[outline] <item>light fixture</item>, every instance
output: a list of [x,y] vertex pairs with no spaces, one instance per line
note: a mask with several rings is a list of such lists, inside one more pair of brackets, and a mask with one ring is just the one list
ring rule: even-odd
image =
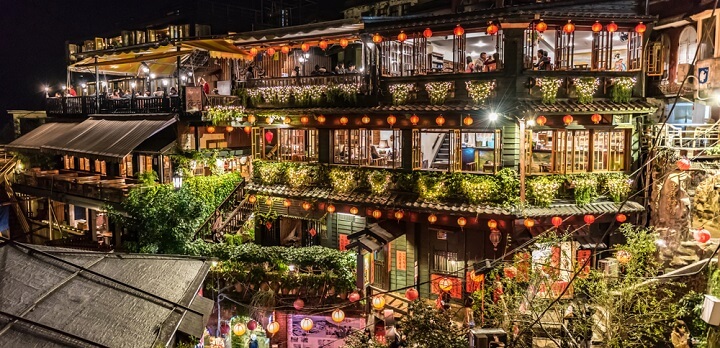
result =
[[274,48],[271,47],[266,51],[267,55],[272,56],[276,53]]
[[289,116],[287,116],[283,119],[283,123],[285,124],[289,124],[293,121],[292,120]]
[[377,295],[372,298],[372,305],[375,310],[381,310],[384,308],[385,304],[385,300],[383,295]]
[[214,133],[216,129],[214,126],[209,126],[207,127],[206,128],[207,132],[210,133]]
[[453,33],[456,36],[462,36],[465,32],[465,31],[459,24],[454,28]]
[[313,329],[314,324],[313,320],[307,317],[306,317],[301,320],[301,327],[304,331],[308,332]]
[[391,127],[396,123],[397,119],[394,115],[391,115],[387,117],[387,121],[388,123]]
[[435,214],[431,214],[428,216],[428,220],[430,224],[434,224],[437,220],[437,216]]
[[325,116],[321,114],[322,115],[317,116],[316,120],[319,122],[317,123],[324,124],[326,120],[326,117]]
[[251,53],[249,54],[253,56],[257,55],[258,51],[258,49],[254,47],[252,47],[249,52]]
[[291,204],[292,204],[290,200],[286,198],[283,202],[283,206],[287,208],[291,206]]
[[349,40],[344,38],[343,38],[339,40],[339,45],[340,43],[341,48],[344,48],[343,49],[347,47],[349,43]]
[[691,167],[691,162],[690,160],[686,158],[682,158],[676,162],[678,169],[685,171],[689,170]]
[[364,115],[361,120],[363,124],[369,124],[371,120],[369,116],[368,115]]
[[495,112],[492,112],[488,114],[488,119],[491,121],[495,121],[497,120],[499,115]]
[[426,28],[423,32],[423,36],[426,38],[428,38],[432,37],[433,33],[431,29],[430,28]]
[[359,211],[358,208],[353,206],[354,207],[351,207],[349,211],[350,211],[350,213],[354,215],[358,214]]
[[253,320],[251,320],[247,323],[247,327],[250,331],[254,331],[257,327],[257,321]]
[[308,52],[310,49],[310,45],[306,43],[303,43],[301,46],[301,50],[304,52]]
[[573,118],[572,116],[568,114],[563,117],[563,121],[565,125],[568,125],[572,123],[574,119]]
[[551,221],[552,225],[556,227],[556,228],[562,225],[563,220],[561,217],[557,216],[556,216],[551,219]]
[[490,234],[489,237],[490,240],[493,245],[495,252],[501,240],[501,234],[499,230],[495,229],[493,229]]
[[588,214],[584,216],[584,220],[585,224],[590,225],[595,222],[595,217],[593,215],[589,214]]
[[641,22],[635,26],[635,32],[640,33],[638,34],[643,34],[646,30],[646,25]]
[[302,299],[298,298],[293,302],[293,307],[298,311],[302,310],[304,307],[304,302]]
[[136,84],[137,83],[133,82],[130,84],[132,89],[135,89],[136,85]]
[[624,250],[621,250],[616,253],[616,258],[620,264],[627,264],[632,258],[632,256],[628,251]]
[[226,126],[225,130],[227,131],[225,132],[231,133],[234,129],[234,127],[232,126]]
[[591,116],[591,120],[592,120],[594,124],[600,124],[598,123],[602,120],[602,116],[596,113]]
[[235,334],[237,336],[243,336],[246,332],[246,326],[242,323],[238,323],[234,325],[233,324],[232,330],[234,335]]
[[438,286],[441,291],[445,292],[449,292],[451,291],[453,286],[452,282],[449,278],[445,277],[444,277],[438,282]]
[[288,46],[282,46],[281,48],[281,52],[285,54],[288,54],[290,51],[290,47]]
[[620,223],[624,223],[627,219],[627,216],[625,214],[619,213],[621,214],[617,214],[616,219],[616,221]]
[[546,117],[541,115],[542,116],[538,116],[535,121],[537,125],[542,126],[546,125],[547,119]]
[[613,20],[606,27],[607,31],[611,33],[613,33],[617,31],[618,29],[617,23],[616,25]]
[[459,217],[457,221],[458,225],[462,228],[467,224],[467,219],[464,217]]
[[486,33],[489,35],[493,35],[497,34],[499,30],[499,26],[494,23],[495,22],[490,22],[487,28],[486,29]]
[[526,120],[526,126],[529,127],[533,127],[535,124],[535,120],[529,119],[530,120]]
[[249,195],[248,198],[248,202],[252,204],[256,203],[257,199],[258,198],[254,195]]
[[244,131],[248,134],[252,133],[251,132],[251,129],[253,129],[249,126],[245,126],[244,129]]
[[334,213],[336,209],[334,205],[330,204],[327,207],[327,212],[332,214],[333,213]]
[[463,124],[467,126],[469,126],[473,124],[473,118],[469,115],[467,115],[463,120]]
[[399,210],[394,213],[394,217],[399,221],[400,220],[404,217],[404,215],[403,211]]
[[265,205],[271,206],[273,203],[273,199],[271,197],[267,197],[265,203],[267,204]]
[[378,33],[377,33],[373,35],[372,40],[375,44],[378,44],[382,42],[383,40],[382,36]]
[[540,33],[542,33],[547,30],[547,25],[541,18],[540,22],[538,22],[535,29]]
[[256,122],[256,116],[255,116],[252,114],[250,114],[247,119],[248,123],[253,124]]
[[154,79],[156,78],[156,74],[152,73],[149,75],[150,79]]
[[574,32],[575,30],[575,25],[570,21],[572,20],[568,20],[568,23],[563,26],[563,30],[566,34],[570,34]]
[[182,188],[183,182],[183,177],[182,172],[178,171],[173,177],[173,186],[175,190],[178,190]]
[[376,209],[372,213],[373,218],[378,219],[380,219],[382,216],[383,215],[381,211]]
[[275,321],[274,321],[270,323],[269,323],[266,328],[269,334],[270,333],[272,335],[276,334],[279,331],[280,327],[279,323]]
[[529,229],[530,228],[532,228],[535,224],[535,223],[534,219],[530,218],[526,218],[524,221],[524,226]]
[[337,323],[341,323],[345,318],[345,313],[340,309],[338,308],[334,310],[331,315],[332,320]]
[[318,43],[318,47],[322,49],[322,50],[326,50],[328,46],[328,42],[326,40],[322,40]]
[[346,116],[342,116],[339,121],[341,125],[347,125],[348,121],[349,121],[347,117]]
[[404,31],[401,31],[400,34],[398,34],[397,40],[402,43],[403,42],[407,39],[407,34],[404,33]]
[[416,300],[419,296],[419,295],[418,291],[414,288],[409,288],[411,289],[407,289],[405,293],[405,297],[410,301],[412,301]]
[[309,210],[312,208],[312,204],[308,202],[303,202],[302,206],[304,210],[308,211]]
[[417,125],[419,121],[419,117],[415,114],[413,114],[410,118],[410,123],[411,121],[412,125]]
[[309,122],[309,117],[307,116],[302,116],[300,119],[300,120],[303,125],[307,125]]
[[446,121],[444,117],[441,115],[439,115],[436,119],[436,124],[439,126],[443,126]]
[[360,300],[360,295],[357,291],[353,291],[348,297],[348,300],[352,303],[356,302]]

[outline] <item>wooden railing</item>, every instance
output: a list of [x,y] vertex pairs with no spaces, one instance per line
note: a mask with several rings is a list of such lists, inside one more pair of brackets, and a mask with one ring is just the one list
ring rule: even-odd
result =
[[240,106],[240,99],[236,96],[214,95],[207,95],[207,101],[206,106],[212,107],[221,106]]
[[22,209],[22,206],[18,203],[13,190],[9,179],[16,165],[16,161],[14,157],[13,157],[8,160],[5,155],[3,150],[4,163],[5,162],[3,166],[0,170],[0,175],[2,175],[3,184],[5,188],[5,192],[8,198],[12,201],[14,201],[13,208],[18,222],[21,227],[23,233],[27,234],[30,233],[30,226],[25,213]]
[[16,174],[14,180],[15,185],[19,185],[61,193],[100,200],[113,203],[121,203],[128,193],[130,189],[136,185],[131,179],[121,178],[109,178],[98,175],[68,171],[60,171],[56,170],[46,171],[35,170],[22,173]]
[[280,87],[295,86],[318,85],[356,84],[363,86],[367,84],[368,75],[358,74],[342,74],[340,75],[304,76],[296,77],[270,78],[250,79],[240,83],[241,87],[249,88],[262,87]]
[[120,114],[147,113],[176,112],[181,111],[181,107],[180,98],[176,96],[162,97],[136,97],[115,99],[100,97],[100,106],[99,110],[95,96],[82,96],[78,97],[54,97],[46,98],[46,110],[48,114],[55,115],[85,115],[97,113],[122,113]]
[[244,194],[245,182],[241,181],[235,188],[205,221],[200,226],[195,232],[194,239],[201,239],[209,241],[220,241],[222,237],[225,233],[234,233],[239,230],[252,212],[251,205],[244,200]]
[[713,124],[674,124],[656,125],[652,127],[652,134],[648,134],[653,140],[657,142],[658,147],[682,151],[688,151],[687,156],[717,155],[711,150],[720,144],[720,121]]

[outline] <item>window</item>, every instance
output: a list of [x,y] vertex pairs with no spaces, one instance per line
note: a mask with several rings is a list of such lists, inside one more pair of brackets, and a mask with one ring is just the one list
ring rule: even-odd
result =
[[106,163],[105,161],[95,160],[94,163],[94,171],[103,175],[106,175]]
[[689,26],[682,30],[679,40],[678,53],[678,64],[691,64],[697,49],[697,33],[694,27]]
[[461,132],[461,147],[462,171],[475,172],[484,172],[491,173],[495,172],[499,164],[497,161],[500,157],[498,152],[500,148],[496,136],[496,132]]
[[625,137],[625,131],[595,131],[593,137],[593,171],[622,171],[626,169],[625,162],[625,146],[626,142]]
[[458,130],[434,130],[430,129],[420,131],[419,147],[414,149],[421,152],[417,156],[420,160],[420,168],[427,170],[463,171],[472,172],[481,172],[492,173],[496,171],[499,165],[500,155],[499,131],[465,132]]
[[349,164],[388,168],[400,168],[402,165],[402,139],[400,130],[374,130],[361,129],[357,130],[333,130],[333,163],[338,164]]
[[278,129],[278,138],[280,159],[288,161],[317,161],[317,147],[318,145],[317,130],[299,129]]
[[139,169],[139,173],[143,173],[153,171],[153,156],[143,155],[139,155],[138,158]]
[[555,130],[531,132],[530,160],[529,169],[530,173],[580,173],[592,171],[626,171],[627,146],[625,130],[596,130]]
[[345,129],[341,130],[333,130],[333,163],[338,164],[359,164],[361,155],[360,152],[361,146],[359,143],[360,135],[360,130],[352,130]]
[[665,69],[665,54],[666,48],[660,40],[651,44],[648,50],[646,62],[648,76],[663,76]]
[[129,177],[133,176],[133,170],[132,157],[133,156],[129,155],[124,157],[122,161],[120,163],[120,176]]
[[74,156],[65,155],[64,158],[64,169],[74,169],[75,167],[75,163]]
[[700,52],[698,60],[702,60],[712,58],[714,54],[715,47],[715,34],[716,28],[715,24],[716,22],[716,17],[711,17],[702,20],[701,25],[701,31]]
[[87,158],[80,158],[79,161],[80,166],[79,166],[81,171],[91,171],[90,164],[90,160]]

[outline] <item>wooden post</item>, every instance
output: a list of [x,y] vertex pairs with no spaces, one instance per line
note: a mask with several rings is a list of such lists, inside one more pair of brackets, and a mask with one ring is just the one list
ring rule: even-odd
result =
[[520,182],[520,203],[523,204],[525,203],[525,175],[526,169],[525,160],[526,162],[525,153],[526,138],[525,131],[526,125],[524,117],[519,119],[520,141],[519,152],[520,150],[520,166],[519,170]]
[[95,112],[98,113],[100,112],[100,101],[99,97],[100,89],[100,85],[98,63],[98,58],[96,55],[94,59],[95,67],[95,90],[95,108],[96,106]]

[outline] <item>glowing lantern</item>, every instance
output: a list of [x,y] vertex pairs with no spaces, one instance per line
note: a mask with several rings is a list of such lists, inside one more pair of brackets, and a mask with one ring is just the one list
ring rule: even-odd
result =
[[335,209],[334,205],[330,204],[327,207],[327,212],[330,213],[334,213],[336,209]]
[[676,162],[678,168],[683,171],[689,170],[691,167],[691,163],[689,159],[685,158],[681,159]]
[[272,132],[268,131],[265,134],[265,139],[267,143],[272,143],[272,141],[274,138],[274,134]]
[[596,33],[601,31],[603,27],[601,23],[598,22],[600,21],[597,21],[591,26],[591,30]]
[[565,125],[568,125],[573,122],[573,117],[570,115],[566,115],[563,117],[563,121]]
[[273,118],[269,117],[267,117],[266,116],[265,123],[269,125],[273,123]]
[[403,42],[407,39],[407,34],[403,33],[405,32],[403,31],[402,30],[400,34],[398,34],[397,40],[402,43]]
[[584,216],[584,222],[588,225],[590,225],[595,222],[595,217],[593,215],[589,214]]
[[382,217],[382,212],[379,210],[375,210],[372,212],[372,216],[376,219],[380,219],[378,218]]
[[635,33],[636,32],[640,34],[644,33],[646,30],[646,25],[643,24],[643,22],[640,22],[640,23],[636,25],[635,29]]
[[616,257],[619,263],[622,264],[626,264],[631,260],[632,256],[629,252],[624,250],[621,250],[616,253]]
[[417,125],[419,121],[419,117],[417,115],[413,114],[410,118],[410,123],[411,121],[412,125]]
[[250,55],[253,56],[257,55],[258,51],[258,49],[254,47],[250,49]]
[[301,46],[301,50],[304,52],[308,52],[310,49],[310,45],[306,43],[303,43]]
[[273,203],[273,201],[271,197],[268,197],[265,202],[267,206],[268,205],[272,205]]
[[312,208],[312,204],[308,202],[303,202],[302,206],[304,210],[308,211],[309,210]]
[[322,49],[322,50],[326,50],[328,46],[328,42],[325,40],[321,40],[318,45],[318,47]]
[[270,56],[274,56],[275,52],[276,53],[275,49],[271,47],[271,48],[268,49],[266,53]]
[[383,295],[377,295],[372,298],[372,305],[375,310],[381,310],[384,308],[385,304],[385,300]]
[[461,36],[465,33],[464,28],[462,28],[459,24],[454,28],[453,33],[456,36]]
[[248,123],[253,124],[256,122],[256,117],[252,114],[248,116]]
[[304,302],[302,299],[298,298],[293,303],[293,307],[298,311],[302,310],[304,307]]
[[495,229],[497,226],[497,221],[493,219],[492,219],[488,221],[488,227],[491,229]]
[[537,125],[542,126],[544,126],[546,124],[547,120],[548,119],[544,116],[538,116],[535,121]]
[[432,37],[433,33],[431,29],[430,28],[426,28],[423,32],[423,36],[426,38],[428,38]]
[[360,300],[360,294],[357,292],[353,292],[348,296],[348,300],[352,303],[356,302]]
[[342,310],[338,308],[333,311],[331,315],[332,320],[337,323],[341,323],[345,318],[345,314]]
[[524,226],[529,229],[530,228],[531,228],[535,225],[535,221],[531,218],[526,218],[524,221]]
[[247,328],[251,331],[255,330],[257,327],[257,322],[254,320],[250,320],[247,324]]
[[321,124],[325,123],[326,119],[327,118],[323,115],[320,115],[317,117],[317,121]]
[[209,126],[207,127],[206,128],[207,132],[210,133],[214,133],[216,129],[214,126]]
[[473,124],[473,118],[469,115],[463,119],[463,121],[464,125],[469,126]]
[[437,216],[433,214],[432,214],[428,216],[428,221],[431,223],[429,224],[434,224],[437,220]]
[[539,20],[541,21],[536,25],[536,30],[540,33],[542,33],[547,30],[547,25],[543,20]]
[[350,209],[350,213],[354,215],[358,214],[359,211],[357,207],[351,207]]
[[308,332],[313,329],[314,324],[313,320],[307,317],[306,317],[302,319],[300,325],[303,330],[307,332]]
[[559,227],[561,224],[562,226],[563,219],[561,218],[562,217],[556,216],[551,219],[552,226]]
[[231,132],[234,130],[234,127],[230,126],[228,126],[225,128],[226,132],[230,133]]
[[458,225],[462,228],[463,227],[467,224],[467,222],[466,218],[462,217],[459,217],[457,221]]
[[289,116],[287,116],[283,119],[283,123],[285,124],[289,124],[293,121],[292,120]]
[[627,219],[626,215],[622,214],[618,214],[616,217],[616,221],[620,223],[624,223]]
[[248,201],[252,204],[253,204],[257,201],[257,197],[255,195],[251,195],[248,197]]
[[400,220],[404,217],[404,213],[401,211],[397,211],[394,213],[394,217],[398,220]]
[[411,289],[406,290],[405,296],[409,301],[413,301],[416,300],[419,296],[419,295],[418,291],[414,288],[409,288]]
[[570,34],[574,32],[575,30],[575,25],[569,20],[568,19],[568,23],[563,26],[563,31],[568,34]]
[[438,126],[442,126],[445,122],[446,121],[444,117],[441,115],[439,115],[436,119],[436,123]]
[[266,328],[269,334],[270,333],[272,335],[276,334],[279,331],[280,327],[279,323],[275,321],[274,321],[270,323],[269,323]]
[[245,125],[244,130],[247,134],[250,134],[252,129],[250,126],[246,126]]
[[606,26],[607,31],[611,33],[613,33],[617,31],[618,29],[617,23],[616,25],[614,22],[614,21],[612,22]]
[[348,46],[349,42],[347,39],[343,38],[339,40],[339,43],[342,48],[346,48]]
[[283,206],[286,207],[286,208],[291,206],[291,201],[289,199],[285,199],[283,202]]
[[370,123],[371,120],[369,116],[365,115],[364,115],[361,120],[363,124],[367,124]]
[[492,229],[489,238],[494,247],[494,250],[497,250],[497,246],[499,245],[501,238],[501,234],[499,230],[495,229]]
[[710,240],[711,236],[710,232],[706,229],[702,228],[703,229],[699,229],[694,232],[694,238],[697,242],[701,243],[705,243]]
[[383,40],[382,36],[378,33],[377,33],[373,35],[372,40],[375,44],[378,44],[382,42]]
[[591,120],[592,120],[594,124],[600,124],[598,123],[602,120],[602,116],[601,115],[596,113],[591,116]]
[[232,328],[232,330],[235,335],[240,336],[244,335],[246,332],[246,326],[242,323],[236,323]]
[[453,285],[451,280],[445,277],[446,278],[442,278],[438,283],[438,288],[444,292],[448,292],[452,290]]
[[490,35],[494,35],[498,33],[499,29],[498,25],[495,25],[497,24],[491,22],[486,29],[487,34]]
[[348,122],[349,121],[347,117],[343,116],[342,116],[339,121],[341,124],[342,125],[346,125]]
[[387,121],[388,123],[391,127],[395,124],[397,119],[396,118],[394,115],[391,115],[387,117]]
[[290,47],[288,46],[282,46],[281,48],[281,52],[285,54],[288,54],[290,51]]
[[484,274],[478,274],[474,271],[470,273],[470,277],[473,282],[479,283],[484,281]]
[[303,125],[307,125],[309,122],[309,117],[307,116],[302,116],[300,119],[300,120]]

